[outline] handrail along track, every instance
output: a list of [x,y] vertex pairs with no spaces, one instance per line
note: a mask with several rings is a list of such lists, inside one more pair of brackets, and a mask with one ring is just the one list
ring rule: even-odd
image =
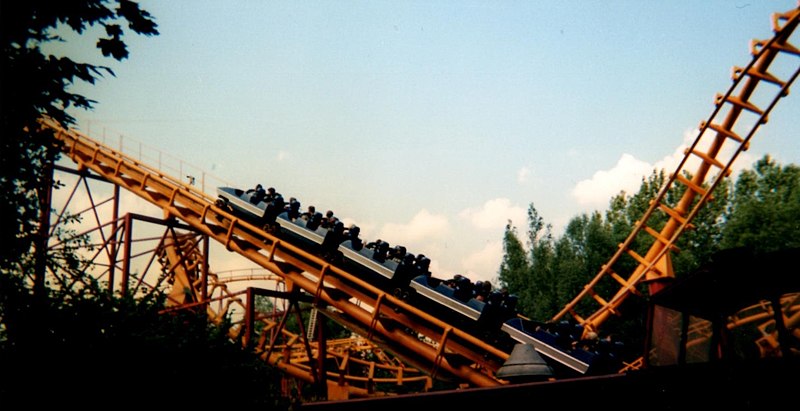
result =
[[[177,218],[224,245],[228,250],[238,253],[279,276],[290,286],[296,286],[314,296],[318,304],[335,308],[345,314],[349,321],[362,327],[372,334],[394,342],[392,348],[400,357],[409,358],[416,364],[423,364],[432,374],[441,373],[479,387],[502,385],[504,381],[494,377],[494,373],[507,358],[508,354],[467,333],[407,304],[401,300],[376,288],[314,254],[278,238],[216,206],[213,197],[94,140],[76,131],[66,129],[51,120],[44,119],[42,125],[55,130],[55,138],[62,142],[64,153],[81,168],[88,168],[113,183],[160,207],[166,218]],[[416,335],[410,335],[401,327],[383,325],[385,321],[402,324],[424,335],[436,344],[427,343]],[[452,354],[468,360],[451,363],[448,359]]]
[[[215,197],[73,130],[66,129],[51,120],[43,120],[43,126],[53,129],[67,156],[82,168],[90,169],[102,177],[161,208],[165,218],[176,218],[277,275],[290,287],[297,287],[314,296],[316,307],[328,306],[338,311],[343,324],[361,328],[371,337],[392,343],[393,352],[433,374],[444,373],[476,386],[496,386],[506,383],[493,376],[508,354],[382,291],[312,253],[262,230],[215,205]],[[596,331],[611,314],[618,314],[620,305],[643,284],[649,284],[651,293],[657,291],[663,281],[673,277],[669,252],[678,250],[675,243],[683,232],[692,228],[691,222],[720,182],[731,173],[731,166],[741,152],[747,150],[751,139],[780,99],[787,95],[800,70],[796,67],[788,79],[780,79],[768,71],[777,57],[799,57],[800,51],[788,41],[798,24],[799,8],[773,16],[774,37],[768,41],[756,41],[751,45],[752,60],[745,68],[734,67],[732,85],[726,93],[716,97],[714,109],[708,119],[700,124],[699,133],[679,164],[624,242],[584,289],[551,320],[557,321],[569,314],[584,326],[584,332]],[[665,203],[666,194],[676,181],[687,189],[674,209]],[[612,268],[626,256],[639,264],[626,279]],[[647,254],[641,255],[631,248],[642,231],[653,238]],[[620,289],[610,298],[601,297],[595,288],[605,279],[611,279]],[[771,99],[763,108],[750,100],[758,90],[772,90]],[[599,309],[585,316],[578,312],[578,305],[588,298],[599,304]],[[659,231],[650,221],[657,209],[666,214],[667,222]],[[754,116],[747,130],[740,130],[736,122],[748,115]],[[430,344],[394,324],[412,328],[434,342]],[[713,170],[718,170],[709,184],[705,179]],[[699,166],[691,169],[689,160],[700,160]],[[449,361],[452,354],[469,361]],[[733,150],[723,150],[729,142],[735,145]]]

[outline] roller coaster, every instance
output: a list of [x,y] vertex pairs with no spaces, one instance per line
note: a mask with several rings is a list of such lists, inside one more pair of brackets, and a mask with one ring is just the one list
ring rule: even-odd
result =
[[[670,254],[679,252],[676,243],[723,180],[781,98],[786,97],[800,70],[800,52],[790,41],[800,19],[800,8],[772,15],[773,38],[751,43],[752,60],[746,66],[733,68],[731,88],[716,97],[711,115],[700,123],[698,135],[624,242],[576,297],[546,323],[535,323],[495,303],[457,296],[458,287],[399,259],[388,261],[375,250],[357,247],[338,233],[331,248],[326,240],[335,230],[312,227],[280,212],[267,216],[268,202],[251,201],[251,195],[227,182],[210,185],[201,180],[201,188],[183,179],[186,169],[164,170],[160,158],[147,160],[108,145],[45,118],[41,124],[52,131],[73,167],[57,163],[54,170],[74,177],[74,185],[56,218],[46,223],[52,232],[67,220],[65,212],[71,207],[80,209],[73,214],[90,214],[97,226],[82,232],[99,238],[86,268],[108,284],[109,292],[136,296],[159,289],[167,291],[170,299],[165,311],[201,307],[216,323],[235,312],[236,320],[229,334],[265,361],[297,379],[318,386],[327,400],[389,395],[388,386],[402,386],[413,392],[426,392],[436,380],[454,382],[464,389],[502,387],[512,383],[499,372],[518,343],[531,344],[554,371],[553,379],[612,374],[641,367],[646,358],[602,361],[603,369],[593,368],[593,361],[605,354],[598,351],[574,348],[580,341],[600,332],[603,324],[630,296],[656,296],[674,276]],[[781,346],[766,307],[749,307],[729,327],[754,322],[765,325],[759,345],[766,358]],[[257,267],[242,276],[212,272],[209,261],[211,242],[252,262]],[[352,338],[328,341],[315,325],[318,313],[354,332]],[[162,210],[163,219],[132,213],[119,215],[129,193]],[[797,297],[782,299],[785,327],[795,331],[800,320]],[[569,317],[580,326],[581,333],[564,342],[555,330],[544,327]],[[313,308],[309,325],[298,315],[302,333],[290,333],[285,326],[289,315],[301,311],[300,302]],[[675,184],[686,189],[675,207],[668,205],[666,195]],[[110,197],[99,200],[92,192],[90,181],[106,185],[99,191]],[[258,308],[258,298],[273,298],[272,313]],[[778,64],[793,67],[787,74],[775,75],[769,70]],[[110,222],[102,223],[99,208],[111,205]],[[645,254],[637,253],[632,245],[644,241],[651,246]],[[164,233],[140,238],[133,238],[140,226],[148,233]],[[698,327],[693,338],[708,340],[709,334]],[[630,266],[632,260],[635,270],[627,275],[619,266]],[[657,223],[657,212],[666,217],[666,224]],[[609,297],[600,294],[609,288],[617,291]],[[254,283],[269,284],[271,289],[249,285]],[[234,284],[249,284],[234,292]],[[71,281],[65,278],[53,278],[56,283]],[[596,307],[592,312],[579,312],[589,306]],[[51,248],[65,247],[64,243],[54,243]]]

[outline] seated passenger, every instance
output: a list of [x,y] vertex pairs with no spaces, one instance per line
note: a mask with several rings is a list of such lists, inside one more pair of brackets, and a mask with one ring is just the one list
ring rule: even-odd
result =
[[252,204],[257,204],[265,199],[266,193],[261,184],[257,184],[257,186],[253,189],[248,190],[247,193],[251,195],[250,200]]
[[473,289],[473,285],[470,279],[468,278],[457,274],[453,281],[454,297],[459,300],[463,302],[468,302],[472,297]]
[[306,228],[310,230],[314,231],[320,228],[323,216],[320,212],[315,212],[306,224]]
[[431,260],[423,254],[418,254],[415,259],[415,267],[416,275],[424,275],[427,277],[431,277],[431,273],[429,270]]
[[473,298],[474,298],[480,301],[487,301],[489,296],[492,291],[492,284],[487,280],[483,280],[485,281],[480,281],[476,282],[473,292]]
[[402,262],[406,254],[406,250],[405,246],[397,245],[388,252],[387,258],[395,261],[398,263]]
[[502,302],[502,293],[499,291],[493,291],[489,296],[486,301],[487,305],[493,307],[498,308],[501,306]]
[[383,241],[380,239],[376,239],[376,240],[369,242],[365,244],[365,248],[372,250],[376,250],[378,247],[378,245]]
[[407,288],[411,280],[415,277],[416,271],[414,265],[415,256],[410,253],[406,253],[403,259],[399,264],[391,280],[393,290],[398,290],[401,292]]
[[337,220],[334,216],[334,214],[332,210],[327,210],[329,211],[326,211],[325,215],[322,220],[321,226],[324,228],[332,228]]
[[300,218],[306,221],[310,220],[312,216],[316,213],[315,206],[311,205],[309,205],[306,211],[301,214],[300,214],[299,218]]
[[377,246],[373,253],[372,257],[373,259],[382,263],[386,261],[386,260],[390,245],[389,242],[381,241]]
[[350,240],[352,249],[356,251],[360,251],[363,247],[363,241],[359,238],[360,228],[353,224],[350,228],[346,230],[345,235],[344,241]]
[[286,206],[284,198],[278,192],[268,201],[267,209],[271,211],[276,216],[283,212]]
[[338,262],[339,253],[338,248],[339,246],[344,239],[344,224],[338,221],[328,232],[323,240],[322,247],[323,253],[323,257],[330,262]]
[[274,187],[269,187],[267,190],[266,196],[265,199],[266,201],[270,201],[279,194],[276,191]]
[[259,190],[263,190],[263,188],[261,184],[257,184],[255,188],[253,188],[246,190],[247,195],[248,194],[251,194]]
[[279,194],[275,194],[268,202],[264,215],[265,224],[270,226],[271,228],[275,228],[275,223],[277,216],[283,212],[285,205],[283,197]]
[[294,197],[290,197],[289,205],[288,203],[284,209],[287,213],[287,217],[288,217],[290,221],[295,221],[300,215],[300,211],[301,203]]

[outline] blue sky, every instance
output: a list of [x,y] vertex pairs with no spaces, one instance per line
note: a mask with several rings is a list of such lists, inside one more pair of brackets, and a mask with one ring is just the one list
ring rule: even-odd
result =
[[[714,95],[728,90],[732,66],[748,64],[750,40],[771,38],[771,15],[798,6],[794,1],[303,1],[297,2],[175,0],[139,2],[156,18],[159,37],[126,36],[131,56],[121,63],[101,59],[90,41],[69,41],[65,52],[111,67],[115,73],[92,86],[76,85],[75,89],[98,101],[94,111],[75,111],[81,130],[95,137],[121,135],[185,161],[218,178],[246,188],[261,182],[318,209],[331,209],[347,222],[358,223],[366,240],[381,238],[432,258],[434,275],[464,274],[474,279],[494,279],[502,256],[502,233],[509,218],[525,234],[525,211],[531,202],[558,235],[567,221],[581,213],[605,209],[610,197],[621,190],[635,191],[642,177],[658,166],[673,170],[672,162],[699,123],[710,115]],[[749,152],[736,163],[740,168],[767,152],[783,163],[800,163],[800,147],[796,139],[800,99],[791,94],[775,107],[769,123],[760,129]]]

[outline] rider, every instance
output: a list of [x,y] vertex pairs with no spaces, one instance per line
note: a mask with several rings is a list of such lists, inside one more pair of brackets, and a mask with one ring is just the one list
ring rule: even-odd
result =
[[265,199],[266,193],[261,184],[257,184],[255,188],[247,191],[247,193],[251,195],[250,200],[252,204],[257,204]]

